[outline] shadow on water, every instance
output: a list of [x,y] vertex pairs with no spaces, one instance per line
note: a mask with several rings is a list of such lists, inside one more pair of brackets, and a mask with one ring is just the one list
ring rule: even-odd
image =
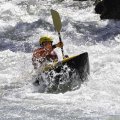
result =
[[[81,21],[73,22],[72,20],[72,22],[68,20],[67,23],[65,20],[63,23],[64,25],[63,26],[68,26],[69,28],[68,23],[72,24],[71,25],[73,30],[70,30],[66,31],[66,36],[68,36],[73,40],[75,41],[72,41],[78,44],[76,45],[81,44],[83,44],[87,42],[89,42],[93,44],[95,44],[101,42],[109,41],[114,40],[114,39],[120,32],[120,22],[118,21],[110,21],[107,23],[108,24],[103,26],[101,25],[99,25],[97,21],[87,22],[89,21],[85,22],[79,22]],[[64,27],[63,30],[64,32],[66,28]],[[81,37],[79,38],[78,39],[78,34]],[[102,20],[101,23],[102,24]]]
[[14,28],[8,29],[8,30],[4,32],[0,32],[0,51],[1,51],[5,50],[10,49],[10,50],[15,52],[16,51],[31,52],[32,48],[32,45],[26,40],[28,39],[34,35],[36,30],[37,29],[39,28],[44,29],[50,31],[54,31],[54,29],[53,25],[52,25],[48,22],[44,21],[46,20],[39,19],[39,20],[32,23],[18,23]]
[[[81,34],[85,35],[83,38],[87,39],[86,38],[86,37],[89,38],[88,37],[92,39],[91,43],[92,41],[94,44],[94,40],[96,42],[103,42],[111,40],[114,40],[115,36],[117,36],[120,32],[120,22],[110,21],[109,21],[107,25],[103,27],[102,26],[98,26],[98,23],[94,21],[95,22],[90,22],[78,23],[77,21],[77,24],[73,24],[73,25],[76,29],[77,33],[83,33]],[[86,40],[90,40],[88,39]]]
[[[109,21],[108,24],[103,26],[100,25],[99,26],[97,21],[83,22],[77,21],[75,22],[68,19],[68,21],[67,18],[63,23],[62,22],[63,26],[62,32],[64,32],[64,36],[70,37],[70,39],[74,40],[75,44],[77,43],[77,45],[80,44],[84,44],[87,42],[89,42],[93,44],[96,44],[96,42],[101,42],[114,40],[115,36],[117,36],[120,32],[120,22],[113,21]],[[54,30],[54,26],[48,22],[42,19],[39,19],[39,20],[32,23],[19,23],[14,27],[4,32],[0,32],[0,51],[6,50],[8,49],[15,52],[18,51],[26,52],[28,53],[32,51],[33,51],[33,46],[30,42],[26,41],[35,34],[37,34],[36,30],[39,28],[49,31],[53,32]],[[70,30],[69,27],[68,23],[72,25],[73,30]],[[79,34],[79,38],[78,36]]]

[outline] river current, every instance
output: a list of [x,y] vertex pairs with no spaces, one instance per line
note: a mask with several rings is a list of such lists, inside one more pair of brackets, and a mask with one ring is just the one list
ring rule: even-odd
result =
[[[65,0],[61,2],[56,0],[46,0],[48,1],[40,0],[0,0],[0,120],[64,120],[120,120],[120,53],[120,22],[112,20],[100,20],[99,15],[95,14],[94,10],[93,1],[86,1],[82,2],[69,0]],[[54,43],[59,42],[57,33],[54,29],[50,12],[51,9],[57,10],[60,14],[62,22],[62,28],[61,32],[62,38],[64,45],[64,52],[70,56],[76,55],[84,52],[88,52],[89,56],[90,66],[90,73],[89,80],[83,84],[82,84],[80,89],[73,91],[69,91],[63,94],[62,93],[56,94],[39,93],[33,85],[33,76],[36,74],[32,65],[31,59],[32,57],[32,51],[38,47],[39,47],[38,41],[41,35],[51,35],[54,39]],[[59,55],[59,59],[61,59],[61,49],[56,49],[57,54]]]

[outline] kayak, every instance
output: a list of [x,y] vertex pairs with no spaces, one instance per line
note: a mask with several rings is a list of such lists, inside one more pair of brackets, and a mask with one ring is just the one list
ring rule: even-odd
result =
[[[88,79],[88,77],[90,73],[89,59],[88,54],[87,52],[83,53],[78,55],[63,59],[62,61],[46,66],[44,69],[45,72],[48,73],[48,78],[49,80],[47,81],[52,81],[52,87],[48,87],[47,92],[50,93],[58,93],[60,92],[65,93],[63,92],[74,90],[80,88],[81,84]],[[36,82],[38,82],[40,85],[40,81],[38,81],[38,78]],[[55,75],[55,77],[53,74],[53,70]],[[53,80],[53,76],[54,76],[54,80]],[[53,82],[54,81],[54,84]]]
[[60,72],[61,68],[63,65],[67,65],[69,67],[73,69],[76,69],[78,72],[82,81],[86,80],[88,75],[90,74],[90,70],[89,63],[88,53],[86,52],[78,55],[63,59],[62,61],[52,64],[54,65],[49,65],[44,68],[46,71],[49,70],[53,70],[54,68],[54,71],[59,72]]

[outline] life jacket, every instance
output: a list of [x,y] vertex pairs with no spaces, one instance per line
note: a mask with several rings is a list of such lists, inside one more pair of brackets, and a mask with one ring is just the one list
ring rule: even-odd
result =
[[53,60],[52,61],[58,60],[58,57],[55,51],[53,50],[50,54],[46,56],[47,60],[49,61]]
[[33,53],[32,62],[33,60],[33,66],[36,62],[37,61],[42,64],[43,62],[47,60],[47,61],[52,62],[58,60],[58,59],[57,55],[54,50],[50,51],[43,48],[40,48],[36,49]]

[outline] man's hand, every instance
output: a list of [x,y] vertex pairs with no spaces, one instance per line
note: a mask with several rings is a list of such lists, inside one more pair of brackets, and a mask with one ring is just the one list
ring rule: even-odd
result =
[[63,46],[63,42],[60,42],[56,44],[56,47],[62,48]]

